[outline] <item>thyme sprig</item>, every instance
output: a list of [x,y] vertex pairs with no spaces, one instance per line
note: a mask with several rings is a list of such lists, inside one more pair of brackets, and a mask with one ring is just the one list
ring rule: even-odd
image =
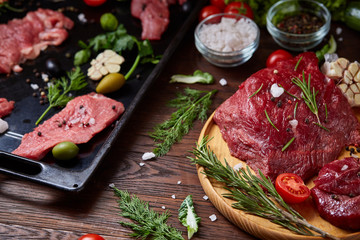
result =
[[85,79],[85,75],[81,71],[80,67],[76,67],[75,69],[67,73],[68,79],[66,77],[62,77],[49,87],[47,96],[49,101],[49,105],[47,109],[43,113],[36,122],[35,124],[38,125],[49,111],[54,107],[64,107],[74,97],[67,95],[72,91],[77,91],[82,89],[88,85]]
[[153,132],[148,135],[158,143],[155,144],[156,148],[152,150],[156,156],[162,156],[166,154],[170,149],[173,144],[180,141],[185,134],[187,134],[192,127],[193,126],[193,122],[197,119],[204,121],[207,119],[207,112],[211,104],[211,98],[218,90],[214,90],[209,92],[186,88],[184,91],[185,94],[178,93],[178,97],[170,101],[169,104],[172,107],[178,108],[176,112],[172,113],[170,118],[164,122],[155,126]]
[[148,202],[143,201],[135,195],[131,195],[126,191],[122,191],[117,188],[112,184],[109,185],[113,190],[115,195],[119,198],[118,203],[120,211],[121,209],[120,216],[128,218],[135,222],[128,222],[120,221],[119,223],[123,226],[131,228],[134,232],[129,236],[139,239],[154,239],[185,240],[182,236],[180,231],[173,227],[167,224],[167,221],[170,216],[169,212],[165,211],[164,213],[160,214],[149,208]]
[[260,170],[259,177],[252,174],[249,168],[236,171],[227,163],[226,158],[224,165],[219,161],[215,153],[207,145],[209,141],[206,135],[192,152],[196,158],[188,157],[193,164],[198,164],[204,167],[204,174],[209,177],[213,178],[217,181],[226,184],[226,188],[229,192],[223,195],[237,202],[231,205],[233,207],[251,214],[265,218],[272,222],[301,235],[314,235],[312,231],[319,233],[321,237],[338,240],[338,238],[310,224],[296,211],[293,208],[286,204],[276,190],[270,179],[265,177]]

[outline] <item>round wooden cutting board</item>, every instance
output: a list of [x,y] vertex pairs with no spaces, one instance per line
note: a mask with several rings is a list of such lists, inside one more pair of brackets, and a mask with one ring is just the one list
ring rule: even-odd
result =
[[[240,228],[257,237],[266,240],[319,240],[324,238],[317,236],[306,236],[298,235],[275,224],[263,218],[248,214],[242,211],[232,208],[231,204],[235,202],[222,196],[223,194],[228,192],[223,188],[224,185],[210,178],[203,174],[204,168],[201,166],[197,165],[197,171],[199,179],[204,190],[214,206],[228,219]],[[310,198],[303,203],[299,204],[293,204],[292,207],[300,213],[311,224],[343,240],[360,240],[360,232],[355,232],[343,230],[332,225],[320,217],[315,206]],[[213,120],[213,113],[204,126],[199,137],[199,144],[204,136],[208,136],[210,140],[208,144],[210,148],[216,155],[219,160],[223,162],[225,158],[231,167],[241,162],[245,166],[246,166],[245,162],[231,156],[227,144],[223,139],[219,128]],[[344,150],[339,158],[349,156],[349,152]],[[310,188],[314,185],[312,180],[307,183]],[[356,113],[359,120],[360,113]]]

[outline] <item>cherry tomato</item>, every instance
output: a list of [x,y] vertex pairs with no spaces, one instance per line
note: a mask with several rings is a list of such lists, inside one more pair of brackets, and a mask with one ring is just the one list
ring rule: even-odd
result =
[[284,50],[280,49],[279,49],[270,54],[268,58],[267,57],[266,66],[269,67],[274,67],[278,61],[282,60],[291,59],[293,56],[288,52]]
[[77,240],[105,240],[104,238],[96,234],[86,234],[82,236]]
[[278,176],[275,182],[275,187],[280,196],[282,197],[285,202],[290,203],[299,203],[304,201],[309,197],[310,193],[310,192],[309,188],[305,185],[303,181],[298,175],[291,173],[283,173]]
[[84,0],[84,1],[88,6],[92,6],[94,7],[99,6],[105,3],[107,1],[105,0]]
[[225,0],[210,0],[210,4],[217,7],[221,10],[224,10],[226,6],[225,2],[223,1]]
[[253,12],[251,8],[247,3],[241,2],[231,2],[226,6],[224,11],[225,13],[229,13],[240,14],[245,16],[251,19],[255,19],[254,18]]
[[221,10],[217,7],[212,5],[208,5],[208,6],[203,7],[200,12],[199,19],[199,21],[201,21],[211,15],[221,13]]

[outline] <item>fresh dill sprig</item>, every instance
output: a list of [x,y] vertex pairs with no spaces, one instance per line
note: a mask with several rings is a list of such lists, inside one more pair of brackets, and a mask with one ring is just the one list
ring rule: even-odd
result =
[[285,144],[286,145],[282,148],[281,152],[282,150],[282,152],[286,150],[295,139],[295,137],[294,137],[290,140],[289,141],[289,142]]
[[154,139],[157,143],[155,144],[156,148],[152,150],[156,156],[162,156],[166,154],[170,149],[173,144],[180,141],[185,134],[187,134],[192,127],[193,126],[193,122],[197,119],[204,121],[207,119],[207,112],[211,104],[211,98],[218,90],[214,90],[209,92],[186,88],[184,91],[185,94],[178,93],[177,98],[170,101],[169,106],[177,108],[176,112],[172,113],[170,118],[164,122],[155,126],[153,132],[149,133],[149,136]]
[[310,86],[311,80],[311,74],[308,75],[308,79],[306,83],[306,81],[305,74],[303,70],[302,76],[302,80],[301,81],[298,77],[294,77],[292,80],[293,83],[299,87],[302,91],[303,95],[302,97],[304,101],[312,113],[315,114],[319,124],[321,125],[320,119],[319,118],[319,114],[316,100],[316,96],[318,93],[318,91],[315,91],[315,90],[314,86],[311,90],[311,84]]
[[255,95],[262,89],[263,85],[262,83],[261,85],[254,93],[249,96],[249,99]]
[[62,77],[49,87],[48,91],[48,95],[49,105],[48,107],[35,123],[37,126],[45,116],[50,110],[51,108],[56,107],[64,107],[73,97],[67,95],[72,91],[77,91],[82,89],[88,85],[85,79],[85,76],[81,70],[80,67],[76,67],[76,69],[71,71],[67,73],[69,79],[68,81],[66,77]]
[[236,171],[227,163],[226,158],[224,165],[219,161],[215,153],[207,146],[209,141],[206,135],[192,152],[195,157],[188,157],[193,164],[197,164],[203,166],[204,170],[203,174],[216,180],[226,185],[225,189],[230,192],[222,195],[235,201],[232,207],[246,212],[255,215],[265,218],[272,222],[301,235],[313,235],[312,231],[319,233],[322,237],[337,240],[338,238],[308,223],[300,214],[287,204],[283,200],[276,190],[270,179],[265,177],[260,170],[258,177],[251,173],[249,168]]
[[266,117],[270,124],[279,132],[279,129],[274,125],[269,116],[266,110],[264,110]]
[[175,240],[184,240],[180,231],[173,227],[167,224],[167,221],[170,216],[169,212],[165,211],[164,213],[160,214],[149,208],[149,203],[140,199],[135,195],[130,195],[127,191],[123,191],[118,189],[112,184],[110,186],[113,190],[115,195],[119,198],[118,203],[120,211],[120,216],[128,218],[135,222],[128,222],[120,221],[119,223],[123,226],[131,228],[134,232],[129,236],[139,239],[152,239]]

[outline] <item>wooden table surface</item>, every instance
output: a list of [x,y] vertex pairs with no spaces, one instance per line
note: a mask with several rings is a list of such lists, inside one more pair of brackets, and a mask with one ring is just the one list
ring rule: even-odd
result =
[[[192,239],[228,239],[251,240],[256,238],[243,231],[221,215],[209,200],[202,199],[205,194],[199,182],[195,166],[191,165],[187,157],[192,155],[188,152],[194,147],[204,123],[196,121],[192,130],[184,137],[180,143],[174,145],[169,153],[162,157],[147,161],[141,167],[143,153],[151,151],[154,147],[154,142],[148,135],[155,125],[169,118],[174,109],[166,106],[167,102],[175,97],[176,93],[188,87],[204,90],[219,89],[213,100],[209,115],[226,99],[232,95],[241,83],[253,73],[265,67],[266,57],[273,51],[279,48],[269,35],[265,28],[261,30],[260,46],[252,58],[246,63],[241,66],[229,69],[216,67],[208,63],[195,48],[192,27],[157,80],[149,89],[124,130],[119,136],[103,162],[82,191],[76,193],[66,192],[0,174],[0,239],[76,239],[86,233],[96,233],[108,240],[117,239],[130,239],[129,234],[133,231],[122,226],[118,222],[125,219],[118,215],[117,200],[109,186],[112,182],[118,188],[137,195],[141,199],[149,202],[150,207],[159,212],[164,212],[163,205],[172,214],[168,222],[173,226],[182,231],[186,238],[186,228],[181,225],[177,218],[179,206],[187,195],[192,194],[196,211],[202,219],[199,230]],[[359,60],[360,46],[360,37],[359,32],[355,32],[340,24],[333,24],[331,30],[338,41],[338,54],[352,60]],[[170,77],[174,74],[190,74],[197,69],[211,73],[216,78],[216,83],[212,85],[201,85],[169,84]],[[218,81],[223,77],[229,83],[225,86],[221,86]],[[339,26],[344,30],[340,35],[336,35],[335,30]],[[212,222],[209,218],[213,214],[217,215],[217,220]],[[171,195],[177,196],[174,200]],[[342,42],[337,39],[342,38]]]

